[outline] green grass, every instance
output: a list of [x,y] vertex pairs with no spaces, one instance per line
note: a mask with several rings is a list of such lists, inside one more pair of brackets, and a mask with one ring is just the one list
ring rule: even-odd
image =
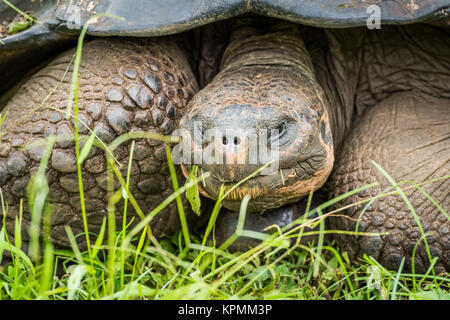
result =
[[[223,189],[212,212],[202,212],[211,215],[204,234],[190,233],[180,201],[178,206],[180,218],[185,223],[181,231],[171,237],[166,237],[158,241],[152,236],[148,223],[170,203],[177,200],[183,192],[196,186],[208,173],[189,180],[184,186],[179,187],[171,159],[170,146],[166,150],[175,192],[152,211],[146,214],[142,212],[129,190],[130,171],[135,139],[144,138],[162,139],[168,147],[169,138],[137,132],[119,137],[109,145],[107,154],[110,182],[115,174],[121,184],[118,190],[110,189],[108,207],[109,213],[94,243],[85,251],[80,251],[70,226],[66,229],[72,245],[72,250],[56,251],[49,240],[51,207],[47,201],[48,189],[45,171],[55,138],[51,136],[47,141],[47,147],[38,170],[30,181],[27,192],[32,217],[30,231],[31,240],[29,254],[21,250],[22,210],[16,221],[14,245],[9,242],[4,226],[0,233],[0,255],[8,250],[12,254],[13,262],[0,268],[0,299],[7,299],[450,299],[448,291],[450,278],[446,275],[436,275],[432,268],[424,275],[403,273],[401,266],[397,272],[387,270],[371,257],[364,257],[364,261],[352,261],[332,243],[327,245],[323,241],[323,235],[334,231],[321,229],[317,246],[305,246],[300,243],[300,237],[308,234],[303,228],[323,223],[330,215],[340,213],[336,211],[323,214],[332,205],[375,184],[362,187],[330,200],[314,209],[307,209],[308,215],[320,212],[319,218],[299,220],[271,235],[245,230],[243,226],[249,197],[243,198],[236,232],[217,249],[207,238],[209,234],[214,232],[214,225],[224,197]],[[132,229],[124,221],[118,229],[115,224],[116,202],[122,198],[139,212],[142,220]],[[238,237],[244,235],[263,240],[257,247],[242,253],[229,253],[226,248]],[[112,156],[114,149],[131,140],[130,157],[126,177],[121,176],[119,165]],[[86,141],[76,158],[81,164],[92,145],[103,146],[93,134]],[[392,180],[393,187],[400,195],[406,188],[399,188],[405,182],[397,183]],[[9,207],[0,192],[1,203],[5,218]],[[384,193],[365,201],[369,203],[379,197],[393,194],[388,188]],[[43,240],[38,239],[40,227],[44,230]],[[63,269],[62,275],[57,276],[57,265]],[[293,245],[289,245],[288,239],[297,239]],[[105,239],[106,229],[110,235]],[[85,233],[76,236],[88,237]]]
[[[0,269],[0,299],[6,299],[307,299],[449,299],[448,287],[450,278],[446,275],[420,275],[402,273],[402,267],[396,272],[387,270],[372,258],[366,256],[362,262],[350,262],[347,255],[332,245],[305,246],[298,243],[287,247],[288,232],[281,231],[269,237],[256,247],[244,253],[232,253],[205,244],[201,234],[188,233],[190,241],[188,246],[183,231],[158,241],[149,235],[146,226],[157,210],[145,216],[144,220],[131,230],[124,224],[115,232],[114,245],[110,246],[110,240],[104,239],[105,222],[99,236],[91,249],[83,252],[77,248],[75,237],[68,226],[67,231],[73,246],[71,251],[56,251],[45,238],[42,245],[42,258],[37,256],[31,259],[22,251],[20,237],[21,215],[17,220],[14,246],[5,239],[5,227],[0,231],[0,251],[11,251],[14,261]],[[38,172],[30,186],[30,195],[35,185],[43,189]],[[45,207],[40,214],[43,218],[43,229],[48,228],[48,212]],[[242,203],[240,215],[245,218],[247,196]],[[244,231],[240,222],[236,234],[253,235]],[[56,268],[58,264],[63,267],[62,275],[56,276]],[[170,200],[174,201],[185,188],[180,188]],[[40,196],[35,193],[35,209],[38,205]],[[289,234],[296,237],[301,230]],[[304,222],[299,227],[309,224]]]
[[[324,230],[324,221],[344,208],[329,212],[332,205],[375,184],[364,186],[328,201],[316,208],[310,210],[311,192],[308,202],[306,217],[318,212],[319,218],[301,218],[272,234],[265,234],[243,229],[249,196],[244,197],[241,206],[239,220],[235,233],[218,248],[209,238],[214,234],[216,220],[226,195],[223,187],[212,212],[201,212],[210,217],[204,234],[192,233],[189,228],[180,196],[187,191],[189,197],[199,196],[196,187],[210,173],[193,174],[183,186],[179,184],[171,158],[171,143],[178,142],[174,138],[143,132],[132,132],[119,137],[108,145],[99,140],[94,131],[89,137],[79,136],[78,127],[85,124],[78,121],[78,73],[86,25],[80,37],[77,53],[73,61],[74,69],[68,107],[64,114],[75,119],[75,141],[80,198],[85,231],[75,236],[68,225],[66,231],[72,246],[71,250],[56,250],[49,240],[52,209],[48,199],[49,188],[45,173],[55,138],[51,137],[46,140],[47,147],[39,168],[30,181],[26,192],[31,216],[29,253],[23,251],[21,238],[23,206],[15,222],[14,245],[10,241],[3,223],[0,232],[0,259],[9,251],[13,261],[0,267],[0,299],[51,299],[55,300],[68,299],[257,299],[347,299],[351,300],[402,299],[449,299],[450,276],[436,274],[425,237],[422,237],[432,264],[426,275],[403,273],[403,262],[398,271],[388,271],[373,258],[365,256],[362,261],[353,261],[333,243],[324,243],[324,235],[332,232],[368,235],[364,233]],[[165,143],[168,163],[175,192],[150,212],[143,212],[129,190],[130,175],[134,144],[136,139],[156,139]],[[82,164],[93,145],[104,148],[107,160],[108,198],[108,216],[104,220],[99,234],[95,237],[90,233],[84,205],[84,191],[82,175]],[[182,229],[175,235],[156,240],[148,225],[170,202],[176,202]],[[375,197],[353,205],[367,204],[360,214],[377,198],[399,193],[407,204],[424,234],[416,214],[403,191],[413,186],[425,194],[421,186],[407,181],[396,182],[378,164],[373,163],[393,185]],[[240,236],[247,236],[262,240],[259,245],[245,252],[230,253],[227,249]],[[122,176],[120,165],[113,156],[114,149],[125,143],[130,143],[130,153],[127,174]],[[320,224],[318,244],[306,246],[300,242],[301,237],[308,235],[304,228]],[[126,221],[127,211],[132,206],[141,218],[133,228]],[[120,225],[116,225],[116,202],[124,200],[124,219]],[[5,220],[8,213],[8,205],[0,191],[1,209]],[[77,237],[84,237],[89,247],[84,251],[78,249]],[[427,196],[444,215],[449,216],[428,194]],[[121,183],[119,189],[114,189],[114,177]],[[0,127],[7,114],[0,118]],[[39,237],[41,229],[44,236]]]

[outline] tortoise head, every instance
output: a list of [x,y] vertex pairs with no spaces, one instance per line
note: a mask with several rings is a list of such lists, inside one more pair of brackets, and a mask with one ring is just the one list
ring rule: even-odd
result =
[[331,171],[334,161],[333,146],[329,118],[322,91],[314,80],[285,68],[264,68],[252,67],[243,74],[242,70],[219,75],[192,99],[185,116],[181,120],[179,133],[184,137],[177,152],[181,160],[183,173],[187,177],[193,165],[197,164],[203,173],[209,171],[212,175],[199,185],[201,192],[208,197],[217,199],[221,185],[225,185],[225,192],[229,191],[234,185],[252,175],[251,177],[229,192],[223,203],[228,209],[237,210],[244,195],[248,194],[252,197],[248,209],[252,211],[261,211],[295,201],[323,185]]
[[201,192],[208,197],[217,199],[222,184],[225,188],[226,196],[223,203],[228,209],[238,210],[242,199],[247,193],[252,197],[247,207],[251,211],[262,211],[296,201],[324,184],[330,173],[334,162],[333,145],[327,102],[322,89],[316,80],[309,55],[294,24],[279,23],[262,34],[252,25],[236,25],[231,37],[231,41],[224,53],[220,73],[188,103],[186,112],[180,123],[180,133],[183,137],[182,149],[185,153],[181,159],[183,173],[187,176],[193,164],[198,164],[202,172],[210,172],[211,176],[199,185]]

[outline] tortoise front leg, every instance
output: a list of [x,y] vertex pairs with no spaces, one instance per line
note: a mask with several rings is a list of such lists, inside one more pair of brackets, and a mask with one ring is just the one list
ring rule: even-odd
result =
[[[344,236],[340,238],[345,250],[350,252],[354,256],[360,256],[365,253],[375,258],[389,269],[397,269],[405,256],[405,270],[410,270],[412,266],[412,256],[416,245],[419,241],[414,262],[416,272],[425,272],[429,265],[428,246],[431,257],[439,257],[435,271],[450,271],[450,221],[433,202],[431,198],[448,213],[450,208],[450,179],[443,179],[430,183],[431,180],[444,177],[450,173],[450,100],[406,92],[392,95],[369,110],[361,117],[355,121],[355,128],[339,151],[331,181],[335,196],[376,181],[379,185],[349,198],[342,202],[342,206],[373,198],[383,192],[391,192],[396,190],[383,174],[370,160],[376,161],[397,183],[405,182],[399,185],[416,212],[420,222],[419,226],[405,200],[397,193],[378,198],[369,205],[361,218],[360,215],[367,202],[347,209],[346,214],[349,218],[359,219],[359,232],[388,232],[385,236]],[[333,228],[355,231],[356,221],[340,217],[332,220]],[[416,183],[430,196],[428,197],[409,181]],[[426,244],[422,236],[422,231],[426,233]]]
[[[79,135],[86,137],[95,132],[99,140],[108,145],[119,136],[134,131],[145,131],[169,135],[176,128],[188,102],[198,89],[197,82],[188,63],[185,52],[170,38],[146,39],[111,39],[95,39],[84,46],[79,76]],[[58,57],[28,80],[6,106],[7,116],[0,130],[0,187],[9,206],[5,222],[9,237],[14,234],[15,217],[20,213],[20,199],[25,198],[23,220],[24,242],[28,241],[28,227],[30,223],[30,214],[26,197],[26,187],[31,176],[38,168],[45,146],[44,138],[53,135],[68,138],[58,140],[52,151],[46,173],[49,186],[49,202],[53,207],[51,241],[62,247],[70,246],[64,226],[69,224],[75,235],[84,231],[73,136],[75,131],[73,118],[65,119],[65,113],[70,89],[71,69],[64,79],[64,73],[72,58],[75,50],[69,50]],[[143,212],[147,214],[173,192],[167,164],[164,145],[160,141],[140,139],[135,144],[131,169],[130,190]],[[94,147],[82,165],[85,208],[90,232],[98,233],[103,219],[107,214],[107,182],[105,154],[100,148]],[[155,237],[176,231],[179,224],[176,207],[173,202],[150,223]],[[131,140],[117,148],[114,153],[126,176]],[[123,214],[123,201],[116,204],[117,225],[122,224]],[[127,222],[133,219],[136,224],[140,219],[130,204]],[[77,238],[81,248],[86,247],[85,236]],[[115,190],[120,189],[117,183]],[[0,216],[3,220],[3,211]]]

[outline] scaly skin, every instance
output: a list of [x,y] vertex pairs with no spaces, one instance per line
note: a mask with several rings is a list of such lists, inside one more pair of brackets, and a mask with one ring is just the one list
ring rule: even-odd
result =
[[[397,182],[408,180],[420,184],[430,180],[447,176],[450,170],[450,39],[444,31],[427,26],[413,25],[405,27],[384,27],[378,32],[367,32],[356,45],[359,49],[356,53],[356,70],[360,70],[355,88],[355,112],[363,116],[356,115],[351,133],[345,140],[338,154],[334,170],[330,180],[330,188],[338,195],[373,182],[379,182],[380,185],[343,201],[339,206],[347,205],[376,196],[391,185],[370,161],[378,162]],[[398,194],[376,199],[361,218],[359,231],[372,232],[389,232],[388,236],[339,237],[341,243],[355,258],[365,253],[373,256],[390,269],[397,269],[405,256],[405,270],[411,270],[414,247],[421,237],[421,232],[410,209]],[[438,257],[436,272],[450,271],[450,220],[419,190],[413,187],[404,191],[415,211],[427,236],[427,242],[432,257]],[[446,179],[421,186],[446,212],[450,212],[450,180]],[[422,239],[417,251],[415,261],[415,271],[426,272],[430,262]],[[332,227],[355,231],[355,221],[342,218],[331,219]],[[347,209],[346,214],[353,219],[358,219],[365,204]],[[405,183],[401,188],[410,187],[411,183]],[[351,53],[354,47],[343,48]]]
[[[379,185],[348,198],[338,206],[344,206],[374,197],[381,193],[395,191],[384,175],[371,164],[371,160],[377,162],[397,182],[412,181],[417,184],[448,175],[450,171],[450,128],[449,124],[450,116],[449,100],[441,99],[430,96],[407,93],[396,93],[367,111],[362,117],[357,120],[355,128],[348,138],[336,162],[330,183],[336,196],[373,182],[379,182]],[[361,216],[358,231],[379,233],[388,232],[386,236],[363,236],[359,237],[339,236],[344,249],[354,257],[361,256],[365,253],[375,258],[388,268],[396,270],[405,256],[405,270],[411,270],[413,248],[422,236],[413,214],[400,195],[391,195],[386,197],[381,197],[371,203],[366,212]],[[437,273],[450,269],[450,222],[421,191],[413,187],[404,191],[413,207],[425,232],[429,234],[427,240],[432,257],[440,257],[436,267]],[[450,179],[443,180],[421,186],[447,213],[450,207]],[[423,241],[417,251],[415,262],[415,270],[422,273],[426,271],[429,261]],[[332,218],[332,228],[355,231],[356,221],[342,218]],[[359,218],[366,203],[346,209],[346,215],[355,219]],[[407,183],[400,186],[403,189],[414,185]]]
[[[183,51],[170,39],[111,39],[94,40],[85,45],[79,77],[79,119],[98,135],[103,142],[109,143],[118,136],[127,132],[139,130],[170,134],[176,126],[189,100],[198,90],[197,83]],[[0,183],[2,192],[9,205],[6,224],[10,236],[14,231],[14,220],[19,211],[19,200],[25,196],[26,186],[31,174],[37,169],[45,144],[29,144],[50,135],[74,134],[73,120],[65,120],[63,113],[66,108],[72,73],[68,73],[62,83],[58,85],[75,51],[69,50],[61,55],[26,82],[5,108],[8,114],[1,128],[0,161]],[[52,152],[47,172],[50,189],[49,201],[53,205],[51,241],[60,246],[69,246],[64,226],[69,225],[75,234],[82,232],[83,228],[75,161],[74,144],[73,140],[59,141]],[[148,213],[173,192],[172,185],[169,175],[164,145],[156,141],[139,139],[135,144],[131,176],[130,189],[144,213]],[[82,166],[89,231],[98,233],[102,220],[106,215],[106,166],[104,150],[94,147]],[[179,226],[176,208],[174,203],[158,215],[151,225],[155,236],[173,232]],[[117,149],[114,155],[122,165],[125,178],[131,143],[125,143]],[[30,221],[27,200],[24,204],[24,240],[28,238],[27,227]],[[139,218],[129,204],[128,221],[138,222]],[[123,201],[117,204],[117,220],[121,226]],[[79,129],[81,135],[90,135],[88,129],[80,122]],[[79,237],[79,246],[85,247],[84,237]],[[36,110],[50,93],[50,97]]]

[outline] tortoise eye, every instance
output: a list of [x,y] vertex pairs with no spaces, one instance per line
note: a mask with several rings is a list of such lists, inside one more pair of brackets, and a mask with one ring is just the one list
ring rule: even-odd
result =
[[287,127],[285,122],[281,122],[275,129],[270,130],[270,140],[273,141],[274,141],[281,138],[284,135],[286,131],[286,127]]

